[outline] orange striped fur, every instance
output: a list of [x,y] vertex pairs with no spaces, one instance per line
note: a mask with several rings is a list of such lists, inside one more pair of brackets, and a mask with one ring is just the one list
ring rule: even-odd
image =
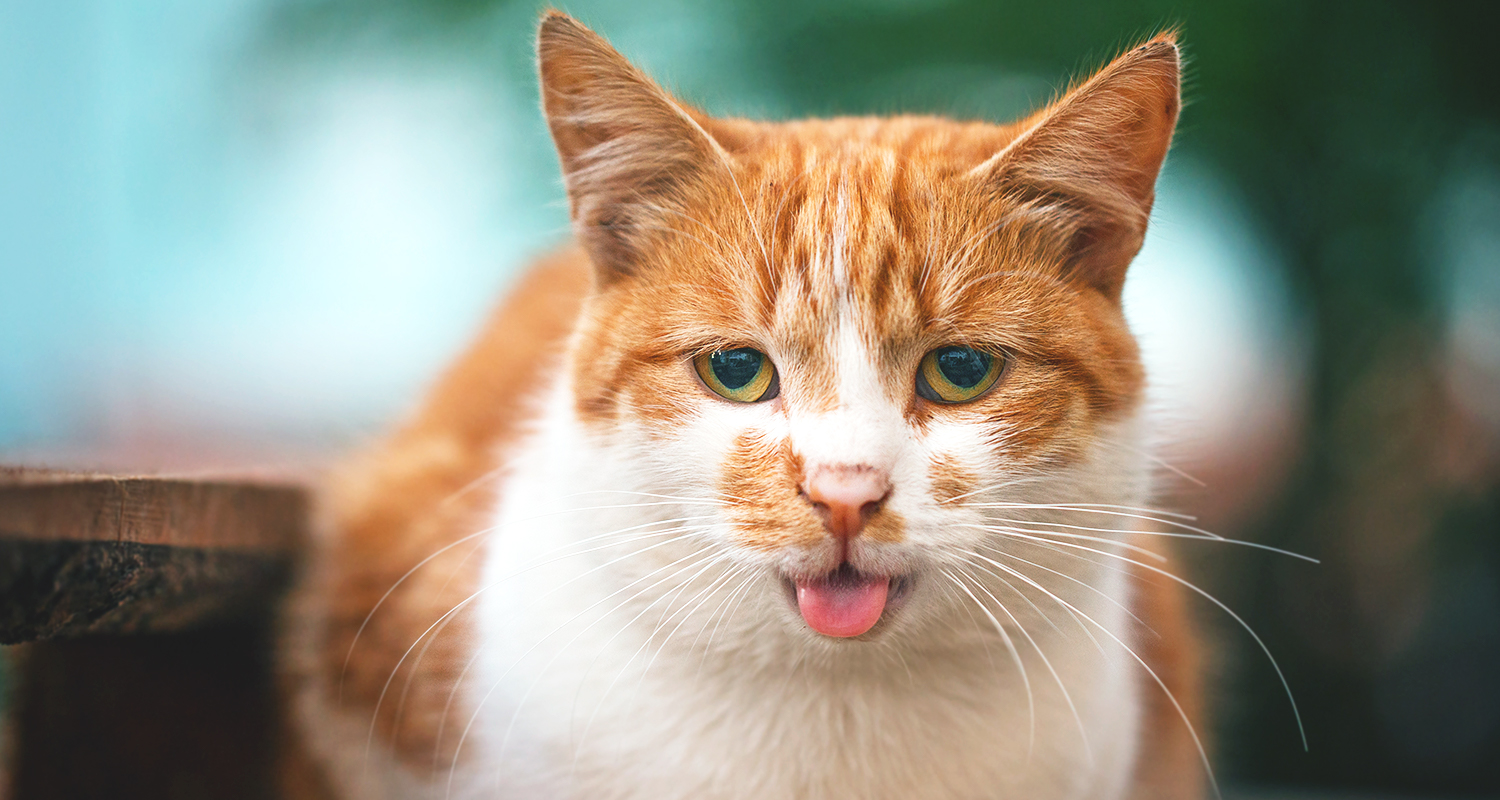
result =
[[[767,122],[712,118],[671,97],[587,28],[555,12],[544,18],[538,43],[545,112],[559,151],[579,244],[535,266],[405,428],[343,471],[325,493],[323,533],[289,614],[287,674],[304,752],[288,764],[294,796],[425,797],[512,796],[1198,798],[1204,785],[1199,749],[1173,703],[1118,648],[1132,647],[1201,728],[1194,640],[1175,586],[1113,568],[1151,538],[1086,504],[1143,505],[1150,485],[1138,444],[1144,373],[1118,304],[1127,266],[1140,246],[1178,110],[1179,53],[1170,34],[1131,50],[1033,116],[1007,126],[920,116]],[[914,377],[926,353],[960,344],[1004,361],[994,389],[951,406],[922,396]],[[802,593],[823,593],[840,570],[890,586],[875,627],[844,639],[822,635]],[[737,405],[706,389],[694,356],[751,347],[775,364],[778,395]],[[835,527],[810,475],[873,478],[854,532]],[[668,524],[687,532],[652,540]]]

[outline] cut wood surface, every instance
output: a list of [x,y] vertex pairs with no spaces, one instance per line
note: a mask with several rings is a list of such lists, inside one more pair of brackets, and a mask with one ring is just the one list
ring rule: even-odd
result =
[[86,542],[133,542],[139,544],[228,548],[273,553],[294,550],[303,536],[307,510],[305,490],[295,482],[277,483],[263,479],[195,478],[105,475],[0,467],[0,533],[39,540]]
[[308,494],[299,481],[258,478],[114,475],[0,467],[0,644],[93,633],[171,632],[264,612],[285,584],[297,552],[307,536]]

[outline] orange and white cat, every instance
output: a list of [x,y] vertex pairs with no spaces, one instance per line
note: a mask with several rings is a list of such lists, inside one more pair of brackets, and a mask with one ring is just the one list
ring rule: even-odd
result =
[[368,798],[1193,798],[1204,790],[1195,651],[1175,586],[1135,563],[1156,546],[1130,525],[1151,494],[1142,410],[1143,371],[1119,304],[1127,267],[1140,246],[1179,109],[1179,50],[1169,34],[1134,48],[1036,114],[1009,126],[920,116],[767,122],[711,118],[671,97],[592,32],[561,13],[544,17],[538,41],[544,109],[562,161],[578,245],[534,267],[407,427],[346,471],[326,495],[321,537],[292,608],[286,664],[302,758],[288,760],[289,794]]

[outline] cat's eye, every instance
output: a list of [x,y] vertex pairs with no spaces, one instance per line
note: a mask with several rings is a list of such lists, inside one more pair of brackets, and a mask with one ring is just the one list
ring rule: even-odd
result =
[[1003,369],[1004,358],[969,346],[944,346],[931,351],[924,356],[917,371],[916,389],[919,395],[930,401],[946,404],[964,403],[980,397],[996,383]]
[[736,348],[701,354],[693,359],[695,370],[705,385],[713,392],[729,400],[744,403],[760,402],[774,398],[779,393],[779,383],[774,366],[765,354],[752,348]]

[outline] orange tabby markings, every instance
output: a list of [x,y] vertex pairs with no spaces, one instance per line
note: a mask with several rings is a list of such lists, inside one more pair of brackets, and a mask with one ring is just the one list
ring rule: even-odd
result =
[[786,441],[775,442],[753,432],[739,436],[725,461],[720,483],[729,516],[736,526],[736,533],[747,547],[770,551],[789,546],[809,547],[821,543],[826,535],[814,509],[798,496],[797,486],[801,479],[802,460],[794,454]]
[[[1137,650],[1177,699],[1201,736],[1206,736],[1204,703],[1203,656],[1180,586],[1144,569],[1133,567],[1134,589],[1131,608],[1152,629],[1138,638]],[[1141,682],[1146,709],[1141,725],[1143,751],[1138,758],[1140,767],[1132,800],[1149,800],[1200,797],[1203,791],[1198,755],[1188,732],[1167,697],[1144,676]],[[1133,544],[1158,552],[1166,551],[1159,536],[1139,535]]]
[[[329,539],[300,591],[297,653],[317,666],[290,671],[306,702],[303,733],[350,794],[369,728],[373,762],[398,766],[430,796],[442,796],[450,763],[493,781],[499,766],[584,796],[679,798],[720,791],[724,796],[1048,796],[1077,780],[1075,795],[1185,800],[1198,794],[1197,754],[1170,704],[1135,686],[1078,641],[1047,641],[1081,699],[1082,713],[1039,681],[996,669],[988,645],[1036,644],[1045,629],[1010,638],[1027,616],[989,607],[1049,578],[1012,585],[990,565],[1025,568],[1016,551],[1100,583],[1095,597],[1056,580],[1052,587],[1108,620],[1114,612],[1100,597],[1128,604],[1161,635],[1135,644],[1196,720],[1197,659],[1176,586],[1141,579],[1130,593],[1047,540],[1056,530],[1107,528],[1112,519],[1031,513],[990,488],[1024,484],[1039,497],[1120,507],[1146,503],[1146,479],[1130,459],[1145,379],[1118,302],[1127,266],[1140,246],[1177,112],[1178,52],[1170,34],[1132,50],[1031,117],[1009,125],[909,116],[768,122],[712,118],[670,96],[589,30],[552,12],[538,36],[544,110],[559,152],[579,245],[531,272],[408,427],[337,481],[324,499]],[[967,402],[940,405],[915,394],[916,368],[929,351],[957,344],[1006,356],[995,388]],[[772,358],[782,391],[767,402],[731,403],[704,388],[691,365],[695,355],[749,346]],[[657,629],[618,628],[601,643],[576,632],[525,685],[511,686],[502,653],[520,663],[543,642],[523,639],[532,621],[544,628],[634,602]],[[476,686],[475,662],[505,697],[527,696],[539,711],[515,734],[520,752],[456,750],[487,686]],[[479,615],[469,603],[511,552],[592,554],[602,543],[647,543],[615,560],[555,559],[547,583],[517,589]],[[610,648],[633,635],[649,644],[658,673],[636,674],[596,702],[587,737],[569,738],[583,686],[564,682],[598,668],[624,676],[639,662]],[[1111,736],[1086,760],[1071,727],[1083,714]],[[670,634],[690,622],[714,630],[700,653]],[[960,642],[950,635],[984,616],[998,629]],[[333,732],[335,714],[361,725],[355,737]],[[778,669],[800,679],[791,700],[765,701],[792,684]]]
[[977,482],[973,473],[965,469],[953,458],[946,454],[937,454],[931,460],[929,466],[929,478],[931,482],[933,499],[940,504],[946,504],[966,495],[977,487]]

